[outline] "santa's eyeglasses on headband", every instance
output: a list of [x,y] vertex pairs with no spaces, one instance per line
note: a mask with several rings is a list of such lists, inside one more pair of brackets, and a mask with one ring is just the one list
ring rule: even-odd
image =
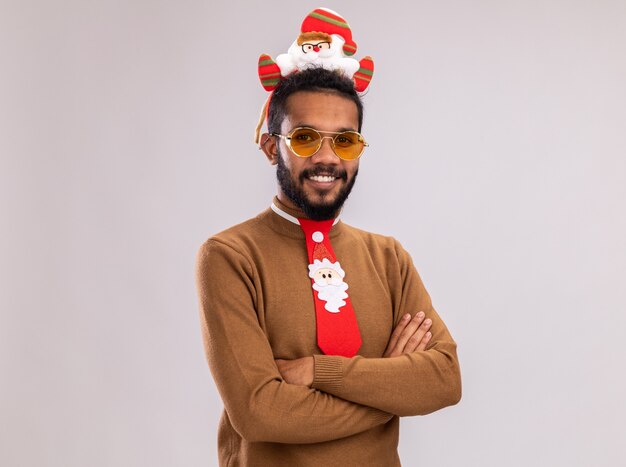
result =
[[301,46],[303,53],[306,53],[312,51],[318,52],[319,50],[326,49],[330,49],[330,42],[324,41],[323,42],[313,43],[303,43]]

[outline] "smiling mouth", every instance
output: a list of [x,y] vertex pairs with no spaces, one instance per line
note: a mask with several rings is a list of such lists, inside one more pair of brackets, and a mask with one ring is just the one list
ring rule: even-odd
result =
[[326,175],[313,175],[308,177],[306,177],[313,181],[318,182],[327,183],[335,181],[337,177]]
[[312,182],[321,183],[330,183],[334,182],[338,180],[342,180],[347,181],[347,173],[343,171],[325,170],[321,167],[305,171],[301,176],[302,183],[306,179]]

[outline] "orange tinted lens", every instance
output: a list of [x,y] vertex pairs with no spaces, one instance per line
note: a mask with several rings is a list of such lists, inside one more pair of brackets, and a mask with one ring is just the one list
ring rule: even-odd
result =
[[299,128],[292,132],[289,142],[290,141],[290,149],[297,155],[301,157],[310,157],[319,149],[321,142],[321,135],[315,130],[307,128]]
[[358,158],[361,154],[365,146],[365,142],[363,138],[358,132],[346,131],[335,136],[333,140],[336,154],[342,159],[351,160]]

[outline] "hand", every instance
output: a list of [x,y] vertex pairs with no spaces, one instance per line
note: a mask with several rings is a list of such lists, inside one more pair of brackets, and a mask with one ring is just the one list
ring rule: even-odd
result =
[[433,322],[429,319],[425,319],[425,314],[420,311],[411,319],[410,314],[406,314],[397,325],[392,334],[388,345],[383,357],[395,357],[418,350],[423,351],[433,335],[428,331]]
[[275,362],[282,377],[287,383],[296,385],[309,386],[312,384],[314,376],[314,360],[312,356],[291,360],[276,359]]

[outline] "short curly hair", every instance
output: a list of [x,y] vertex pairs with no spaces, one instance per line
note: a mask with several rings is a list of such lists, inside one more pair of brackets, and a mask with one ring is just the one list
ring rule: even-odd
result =
[[335,93],[353,101],[357,107],[358,115],[358,131],[361,131],[363,119],[363,105],[361,99],[354,86],[353,80],[345,76],[342,71],[333,71],[318,67],[315,67],[295,72],[280,80],[271,97],[268,113],[268,133],[280,133],[282,123],[287,112],[287,101],[289,96],[300,91],[327,92]]

